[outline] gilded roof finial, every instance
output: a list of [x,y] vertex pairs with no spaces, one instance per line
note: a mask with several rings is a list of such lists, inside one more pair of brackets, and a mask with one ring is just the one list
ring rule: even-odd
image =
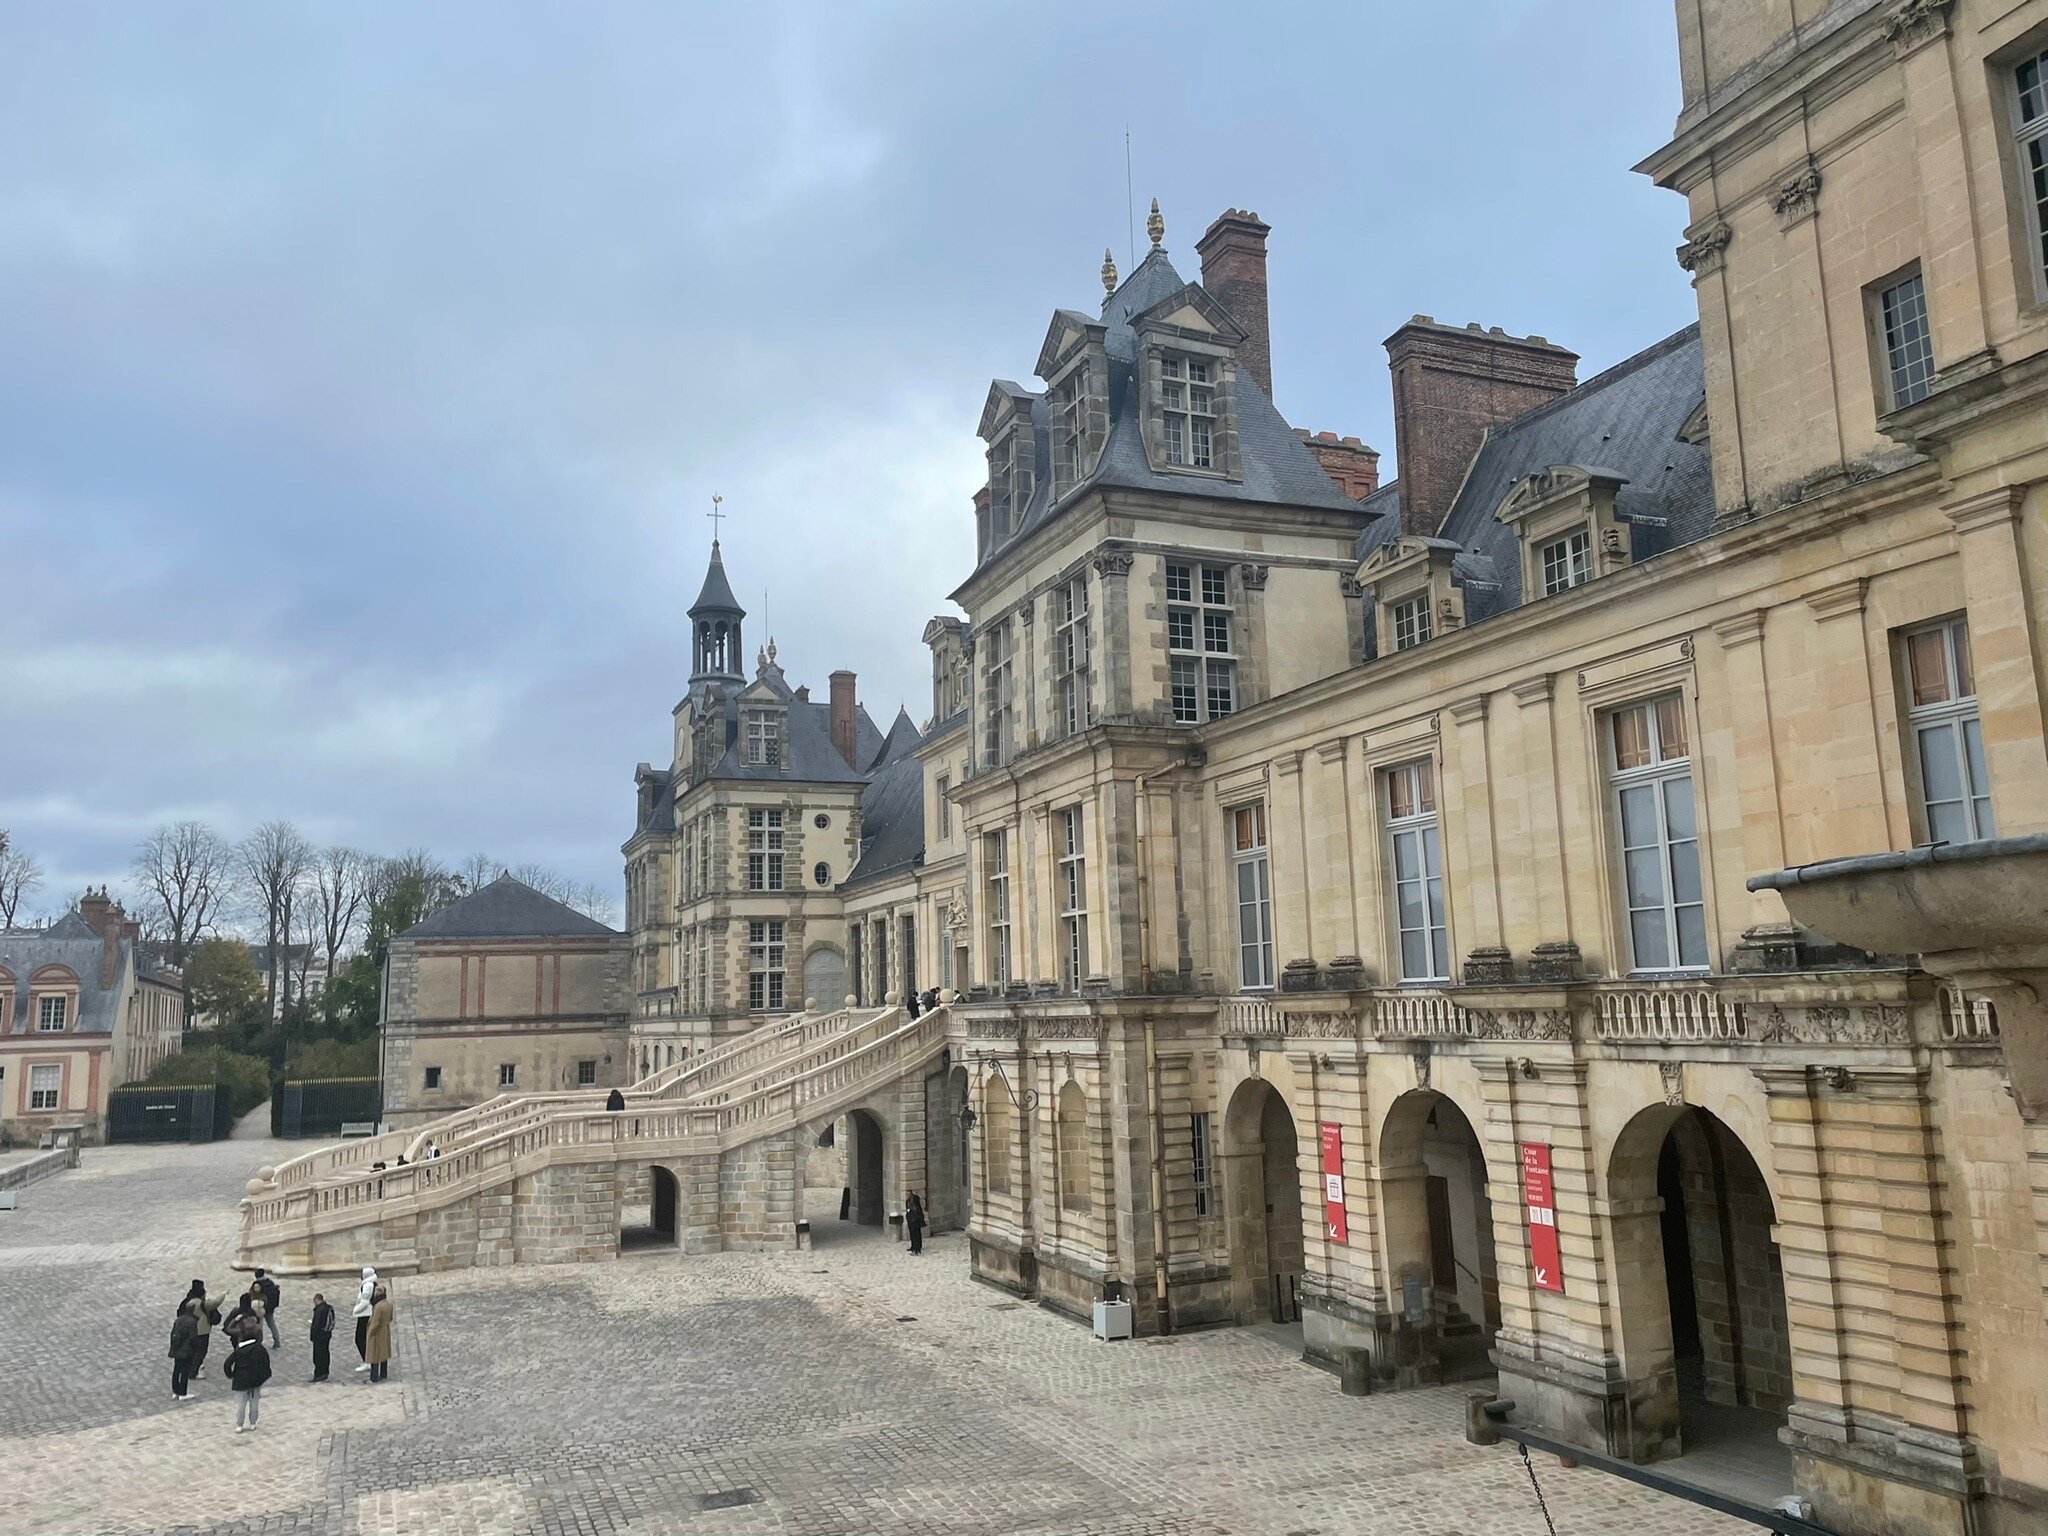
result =
[[1101,279],[1106,292],[1113,294],[1118,284],[1118,272],[1110,250],[1105,247],[1105,257],[1100,272]]
[[1153,248],[1158,249],[1162,243],[1165,227],[1157,197],[1152,199],[1147,221],[1147,231]]

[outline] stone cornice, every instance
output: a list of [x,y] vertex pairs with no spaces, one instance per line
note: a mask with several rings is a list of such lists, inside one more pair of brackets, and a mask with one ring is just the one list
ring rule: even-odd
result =
[[1967,534],[1984,528],[2012,522],[2018,517],[2026,490],[2026,486],[2006,485],[1944,505],[1942,509],[1960,534]]

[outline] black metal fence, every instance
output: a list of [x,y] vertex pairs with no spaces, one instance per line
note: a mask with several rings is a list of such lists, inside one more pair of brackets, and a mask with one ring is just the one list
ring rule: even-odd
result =
[[381,1083],[378,1078],[357,1078],[284,1081],[272,1095],[272,1135],[288,1139],[339,1135],[344,1125],[379,1121],[381,1114]]
[[203,1143],[229,1136],[234,1120],[228,1089],[220,1084],[121,1087],[110,1091],[106,1134],[109,1143],[164,1142]]

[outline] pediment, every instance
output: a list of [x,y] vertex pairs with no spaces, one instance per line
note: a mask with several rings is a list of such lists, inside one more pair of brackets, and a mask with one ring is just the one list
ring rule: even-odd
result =
[[741,691],[738,697],[742,706],[787,705],[792,695],[786,684],[782,682],[778,671],[770,671],[758,676]]
[[997,380],[992,382],[978,426],[978,435],[986,441],[992,441],[1013,413],[1028,416],[1034,395],[1019,385],[1009,380]]
[[1169,328],[1183,333],[1209,336],[1226,345],[1235,346],[1245,341],[1246,334],[1221,305],[1198,284],[1191,282],[1134,318],[1133,328],[1138,331]]
[[1700,403],[1689,415],[1676,434],[1677,440],[1694,445],[1706,444],[1710,437],[1710,425],[1706,400],[1702,399]]
[[1039,378],[1050,381],[1074,354],[1091,341],[1099,344],[1106,336],[1106,326],[1076,311],[1061,310],[1056,312],[1045,338],[1034,371]]
[[1595,467],[1564,464],[1552,466],[1523,477],[1512,486],[1498,507],[1495,517],[1504,522],[1512,521],[1535,510],[1598,488],[1611,493],[1629,481],[1615,471]]

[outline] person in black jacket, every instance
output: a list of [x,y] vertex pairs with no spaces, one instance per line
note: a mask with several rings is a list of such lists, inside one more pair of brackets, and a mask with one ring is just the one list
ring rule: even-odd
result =
[[316,1293],[311,1318],[310,1333],[313,1361],[311,1384],[321,1384],[329,1381],[330,1343],[335,1324],[335,1312],[320,1293]]
[[622,1112],[625,1107],[625,1101],[622,1092],[617,1088],[613,1088],[607,1098],[605,1107],[608,1112]]
[[256,1268],[251,1290],[261,1296],[264,1303],[262,1315],[268,1331],[272,1348],[280,1348],[281,1342],[277,1321],[281,1298],[281,1292],[275,1281],[261,1268]]
[[926,1226],[926,1215],[919,1196],[913,1192],[908,1198],[904,1215],[905,1229],[909,1238],[909,1252],[913,1255],[922,1254],[923,1236]]
[[197,1343],[197,1302],[188,1297],[181,1306],[170,1337],[168,1354],[172,1364],[172,1396],[175,1401],[189,1401],[189,1374]]
[[226,1362],[225,1371],[233,1391],[236,1407],[236,1431],[256,1429],[260,1410],[261,1387],[270,1379],[272,1371],[270,1359],[258,1331],[240,1339]]

